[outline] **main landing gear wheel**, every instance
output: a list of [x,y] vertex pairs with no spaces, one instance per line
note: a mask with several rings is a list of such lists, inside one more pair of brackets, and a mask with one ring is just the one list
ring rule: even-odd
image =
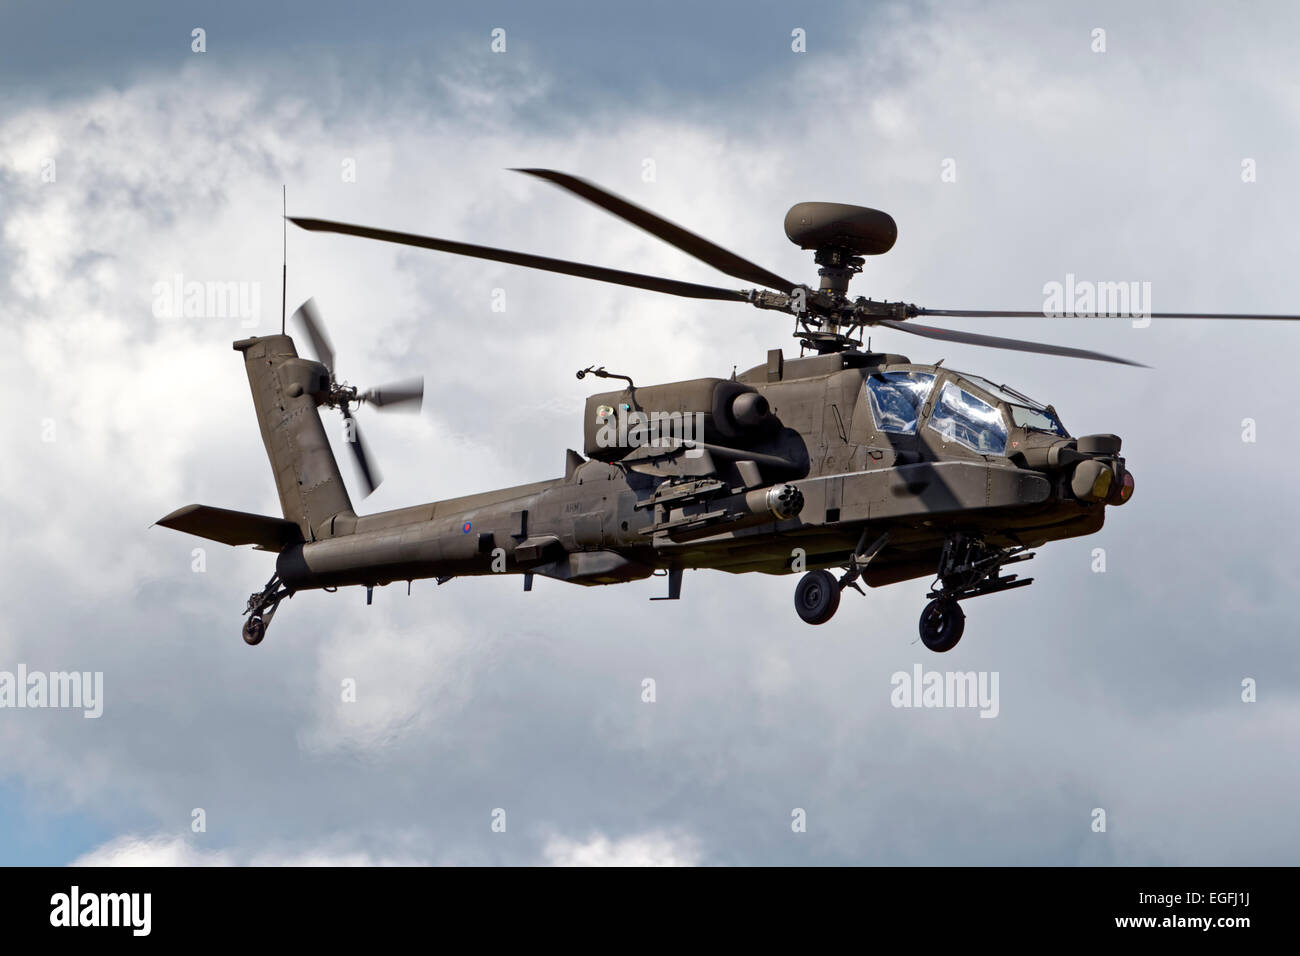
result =
[[964,632],[965,615],[957,601],[950,598],[937,598],[926,605],[920,617],[919,626],[921,640],[928,649],[935,652],[946,652],[956,646]]
[[829,621],[836,611],[840,602],[840,586],[835,576],[826,570],[817,570],[806,573],[800,580],[796,588],[794,600],[797,613],[803,621],[809,624],[818,625]]
[[261,615],[255,615],[245,622],[242,632],[244,641],[249,645],[256,645],[260,643],[265,635],[265,625]]

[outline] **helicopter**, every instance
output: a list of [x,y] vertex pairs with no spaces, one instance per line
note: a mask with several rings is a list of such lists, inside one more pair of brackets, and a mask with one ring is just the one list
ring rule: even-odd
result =
[[[846,591],[932,577],[918,628],[921,642],[934,653],[952,650],[965,632],[964,600],[1031,585],[1033,579],[1006,572],[1049,542],[1097,533],[1108,509],[1130,502],[1136,485],[1117,434],[1071,435],[1054,407],[982,376],[863,347],[864,330],[877,327],[939,341],[1138,366],[1137,362],[1093,351],[918,324],[915,317],[1044,317],[1044,312],[933,309],[848,295],[849,283],[869,257],[888,253],[898,237],[894,218],[877,209],[829,202],[797,202],[783,220],[788,239],[813,255],[820,281],[815,288],[782,277],[584,179],[554,170],[524,169],[755,288],[729,289],[490,247],[321,219],[285,217],[302,229],[402,244],[690,298],[739,303],[792,316],[801,355],[787,358],[779,347],[743,373],[646,386],[599,366],[576,374],[627,383],[585,399],[582,454],[567,449],[561,478],[364,515],[355,511],[326,435],[320,410],[338,409],[366,496],[379,482],[352,408],[419,409],[422,379],[362,390],[337,379],[333,350],[319,310],[310,298],[295,312],[316,357],[301,357],[291,336],[283,333],[237,340],[280,499],[282,518],[193,504],[174,511],[156,524],[230,545],[248,545],[277,554],[275,574],[246,604],[243,640],[259,645],[281,601],[303,591],[363,585],[371,604],[374,588],[396,582],[500,573],[520,575],[528,592],[536,575],[589,587],[666,576],[667,594],[651,600],[679,600],[686,569],[801,575],[793,592],[796,615],[812,626],[830,621]],[[1150,318],[1285,319],[1300,316],[1153,312]]]

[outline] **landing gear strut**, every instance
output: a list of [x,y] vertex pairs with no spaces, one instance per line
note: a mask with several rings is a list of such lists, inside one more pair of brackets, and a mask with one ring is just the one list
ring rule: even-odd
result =
[[994,548],[981,539],[955,534],[947,538],[940,560],[936,585],[926,596],[931,599],[921,614],[919,628],[921,640],[928,649],[937,652],[946,652],[956,646],[964,633],[965,616],[958,602],[965,599],[1033,584],[1033,578],[1019,579],[1017,575],[1000,575],[1003,565],[1031,559],[1035,555],[1024,547]]
[[817,625],[827,622],[835,613],[839,606],[841,593],[848,586],[864,594],[857,582],[869,563],[883,548],[888,540],[888,533],[879,535],[868,548],[868,531],[865,527],[851,558],[846,574],[837,579],[829,570],[818,570],[809,572],[803,576],[796,587],[795,598],[796,611],[805,623]]
[[266,630],[280,603],[286,597],[291,596],[292,592],[283,585],[277,573],[270,580],[262,591],[251,594],[244,614],[249,616],[242,629],[243,639],[248,645],[257,645],[263,640]]

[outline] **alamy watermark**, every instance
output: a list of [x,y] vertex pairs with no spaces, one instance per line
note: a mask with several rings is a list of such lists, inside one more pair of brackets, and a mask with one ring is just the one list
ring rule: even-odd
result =
[[631,408],[624,404],[616,408],[607,404],[597,407],[595,420],[598,427],[596,438],[597,446],[603,448],[635,448],[644,446],[671,449],[681,446],[687,447],[686,457],[699,457],[703,450],[696,445],[704,438],[704,413],[647,411]]
[[1151,281],[1120,281],[1116,282],[1077,280],[1073,273],[1067,273],[1064,283],[1050,280],[1043,287],[1043,315],[1050,318],[1069,318],[1096,314],[1109,317],[1132,318],[1135,329],[1149,326],[1151,319]]
[[955,672],[925,671],[920,663],[914,665],[912,672],[898,671],[891,676],[891,705],[896,708],[967,708],[980,709],[980,718],[995,718],[1000,713],[999,692],[999,672],[979,671]]
[[114,927],[129,928],[134,936],[148,936],[151,931],[151,892],[100,893],[82,892],[78,885],[72,885],[68,893],[56,893],[51,898],[50,925],[54,927]]
[[152,311],[155,318],[164,319],[187,318],[223,319],[238,319],[242,328],[255,328],[260,321],[260,281],[187,281],[182,273],[176,273],[171,280],[160,280],[152,286]]
[[99,718],[103,712],[103,672],[28,671],[25,664],[19,664],[15,672],[0,669],[0,708],[39,708],[82,709],[84,718]]

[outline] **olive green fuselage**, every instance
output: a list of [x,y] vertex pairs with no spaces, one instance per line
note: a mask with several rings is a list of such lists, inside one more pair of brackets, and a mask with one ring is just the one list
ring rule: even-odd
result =
[[[875,586],[934,574],[945,539],[955,531],[981,538],[996,547],[1036,547],[1048,541],[1093,533],[1103,525],[1105,501],[1085,501],[1070,491],[1070,461],[1048,464],[1046,448],[1065,444],[1061,436],[1007,424],[1005,454],[981,453],[927,425],[944,382],[961,381],[960,374],[890,355],[844,352],[787,361],[774,352],[767,363],[731,379],[706,379],[602,393],[588,400],[584,425],[586,459],[570,451],[563,478],[362,516],[335,500],[333,515],[302,509],[303,541],[282,549],[276,569],[289,590],[498,573],[531,573],[583,584],[604,584],[643,578],[660,569],[711,568],[726,571],[779,573],[846,565],[865,540],[888,534],[887,543],[866,568],[862,579]],[[881,429],[865,384],[874,373],[914,370],[935,377],[911,434]],[[632,413],[659,414],[688,429],[686,440],[625,440],[612,425]],[[785,520],[754,506],[752,490],[793,484],[803,495],[803,509]],[[284,433],[263,419],[263,432],[274,464]],[[337,474],[316,474],[308,480],[329,489]],[[755,414],[748,393],[766,399],[766,414]],[[275,402],[271,418],[286,414]],[[737,421],[738,408],[753,421]]]

